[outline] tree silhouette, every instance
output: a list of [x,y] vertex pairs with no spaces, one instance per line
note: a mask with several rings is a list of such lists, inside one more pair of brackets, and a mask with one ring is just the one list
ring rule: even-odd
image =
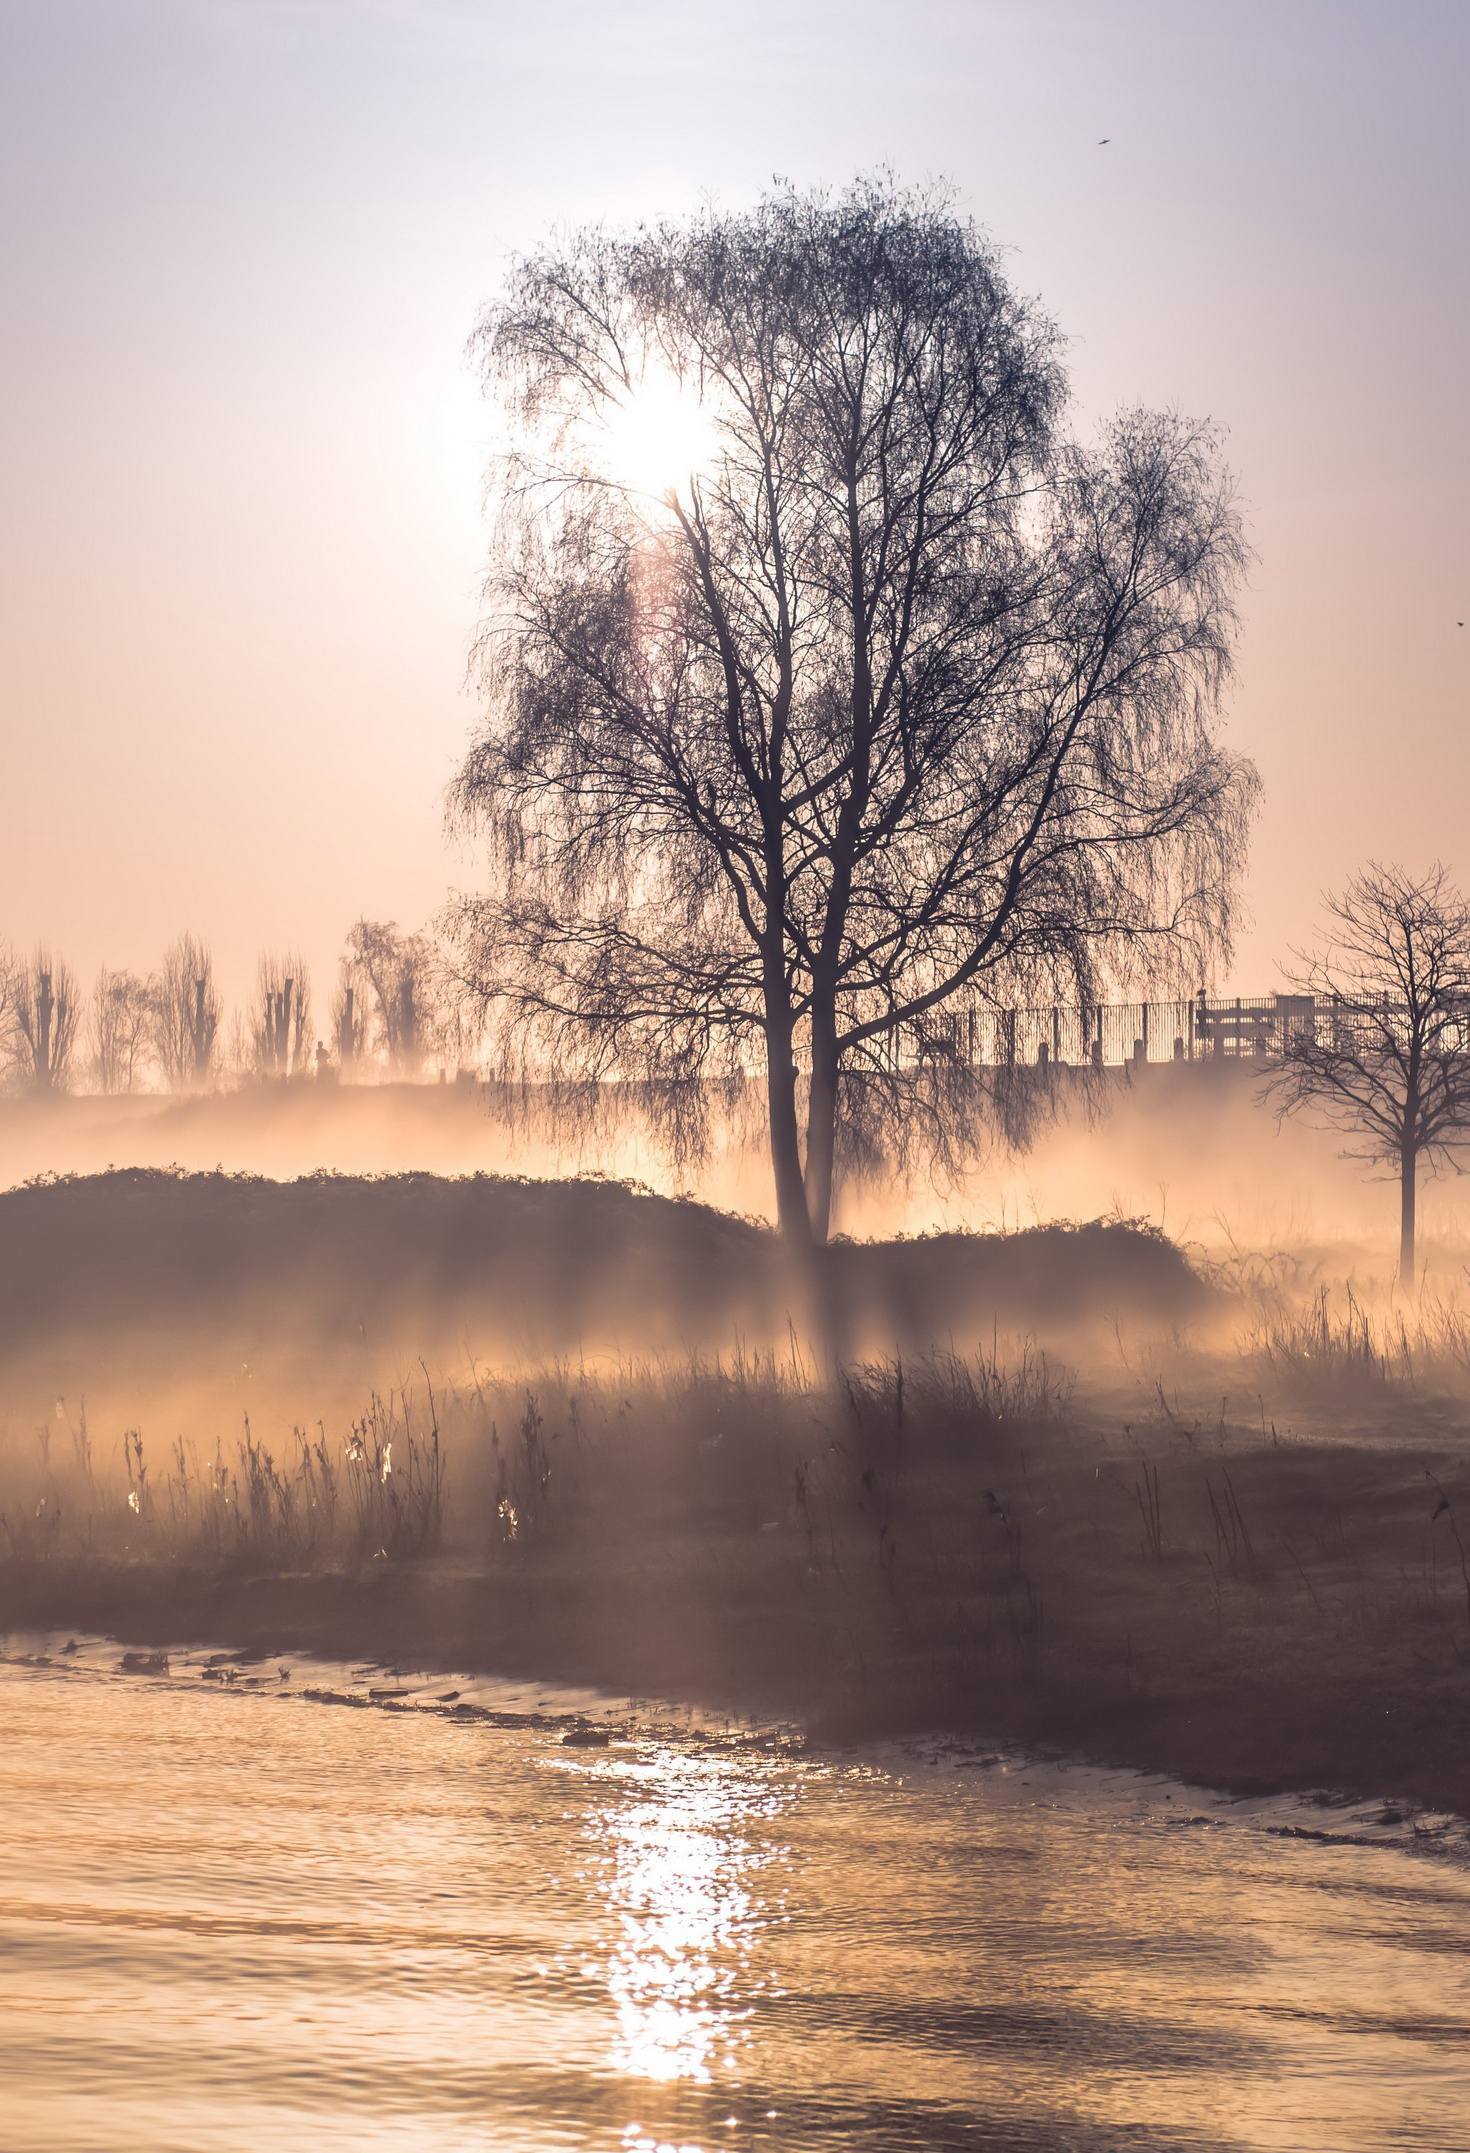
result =
[[95,981],[89,1013],[92,1063],[98,1089],[104,1093],[133,1092],[150,1038],[156,1033],[158,989],[154,980],[103,966]]
[[40,1095],[66,1091],[70,1078],[81,1012],[75,980],[66,961],[53,956],[44,946],[38,946],[31,959],[14,967],[11,980],[12,1051],[23,1082]]
[[205,1086],[216,1070],[221,1007],[208,947],[186,933],[177,938],[166,953],[158,983],[155,1047],[159,1063],[170,1089],[183,1090]]
[[375,1019],[378,1045],[393,1075],[416,1078],[436,1036],[436,958],[432,945],[424,934],[402,934],[394,922],[374,922],[364,918],[355,923],[347,938],[343,977],[365,983]]
[[339,963],[338,982],[331,1010],[332,1034],[338,1069],[344,1078],[355,1074],[367,1051],[368,1043],[368,985],[360,968],[344,957]]
[[276,955],[265,953],[259,958],[255,1002],[249,1037],[250,1063],[259,1074],[270,1076],[298,1076],[306,1065],[311,1047],[311,991],[309,969],[299,954]]
[[[697,1124],[720,1077],[733,1093],[760,1071],[780,1224],[796,1244],[826,1239],[838,1166],[893,1156],[910,1143],[949,1157],[974,1136],[984,1078],[955,1049],[952,997],[1095,1000],[1109,970],[1201,962],[1226,935],[1255,776],[1216,744],[1213,716],[1229,660],[1243,537],[1212,433],[1168,414],[1124,412],[1088,448],[1065,437],[1058,332],[1003,279],[995,253],[943,197],[876,178],[836,195],[779,189],[749,212],[613,236],[590,230],[523,260],[478,334],[486,374],[520,431],[505,472],[482,655],[487,714],[453,794],[459,817],[487,840],[492,886],[457,909],[464,973],[498,1013],[506,1053],[542,1075],[635,1082],[675,1127]],[[619,462],[631,421],[641,442],[687,459],[665,485]]]
[[1291,985],[1317,1004],[1313,1018],[1291,1031],[1267,1087],[1282,1113],[1302,1113],[1350,1138],[1346,1156],[1394,1170],[1401,1186],[1399,1283],[1407,1290],[1415,1281],[1418,1169],[1441,1170],[1470,1139],[1470,908],[1438,862],[1421,877],[1373,861],[1327,904],[1328,934],[1320,950],[1302,957]]

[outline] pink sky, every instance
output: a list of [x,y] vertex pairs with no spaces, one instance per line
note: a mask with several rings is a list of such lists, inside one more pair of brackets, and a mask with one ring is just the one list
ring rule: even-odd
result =
[[507,257],[556,223],[680,211],[706,192],[738,205],[777,173],[816,182],[886,161],[907,177],[948,176],[1069,334],[1080,419],[1135,399],[1224,422],[1257,549],[1229,730],[1266,781],[1234,988],[1270,987],[1278,955],[1310,932],[1318,893],[1369,854],[1446,863],[1469,880],[1467,453],[1470,10],[1455,0],[1222,5],[911,0],[902,11],[866,0],[532,7],[452,0],[5,0],[0,12],[1,657],[4,725],[0,941],[51,940],[88,977],[100,961],[146,969],[182,925],[210,937],[230,991],[243,991],[262,944],[301,946],[325,989],[342,933],[359,912],[419,925],[474,868],[443,841],[441,793],[475,716],[464,673],[476,619],[485,425],[463,344]]

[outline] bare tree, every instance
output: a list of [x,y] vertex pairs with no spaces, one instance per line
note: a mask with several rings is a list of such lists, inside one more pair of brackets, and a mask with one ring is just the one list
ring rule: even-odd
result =
[[394,922],[376,922],[360,919],[347,936],[345,965],[354,979],[365,982],[376,1026],[378,1047],[394,1075],[416,1077],[436,1038],[437,1015],[435,1001],[437,966],[433,946],[426,935],[401,933]]
[[102,967],[94,985],[89,1012],[89,1028],[93,1067],[98,1087],[104,1093],[131,1093],[140,1077],[157,1024],[157,986],[153,980]]
[[480,994],[465,982],[449,951],[431,944],[430,1001],[432,1012],[432,1047],[446,1076],[474,1072],[483,1049],[486,1023],[486,1006]]
[[[489,842],[492,888],[456,908],[464,974],[497,1011],[507,1051],[542,1073],[631,1082],[686,1125],[760,1073],[781,1228],[798,1244],[827,1238],[837,1166],[887,1156],[911,1141],[947,1157],[975,1130],[981,1077],[954,1055],[896,1053],[896,1038],[939,1035],[951,997],[1096,1000],[1107,972],[1198,963],[1224,941],[1256,781],[1214,736],[1245,549],[1212,433],[1169,415],[1125,412],[1090,449],[1064,438],[1058,332],[1004,281],[994,251],[939,193],[905,191],[881,176],[835,196],[779,190],[750,212],[614,236],[591,230],[523,261],[478,335],[487,376],[522,431],[505,473],[482,656],[488,718],[457,780],[454,809]],[[630,431],[682,458],[663,481],[619,460]]]
[[332,1033],[338,1067],[343,1077],[350,1077],[358,1068],[368,1052],[369,987],[359,968],[344,958],[339,965],[338,985],[332,1006]]
[[15,985],[17,966],[13,953],[7,946],[0,944],[0,1070],[11,1061],[13,1050]]
[[190,934],[179,936],[166,953],[158,983],[154,1043],[158,1060],[170,1089],[181,1090],[206,1085],[217,1068],[221,1006],[208,947]]
[[39,1095],[66,1091],[72,1070],[81,1011],[75,980],[65,961],[53,956],[43,945],[38,947],[30,960],[15,967],[12,978],[12,1051],[22,1081]]
[[1438,862],[1420,877],[1374,861],[1327,902],[1328,933],[1320,950],[1301,956],[1291,986],[1314,1003],[1313,1015],[1290,1031],[1267,1087],[1282,1113],[1301,1113],[1350,1138],[1344,1155],[1394,1171],[1400,1183],[1400,1285],[1409,1290],[1415,1281],[1417,1188],[1420,1166],[1433,1173],[1452,1163],[1470,1139],[1470,908]]
[[300,1074],[307,1065],[311,1049],[311,998],[309,969],[298,953],[281,956],[263,954],[259,960],[255,1003],[249,1038],[249,1061],[258,1074],[287,1077]]

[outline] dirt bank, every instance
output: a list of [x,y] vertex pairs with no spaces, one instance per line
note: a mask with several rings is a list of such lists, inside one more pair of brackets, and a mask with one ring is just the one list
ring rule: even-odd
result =
[[1317,1445],[1138,1452],[1115,1439],[1056,1435],[966,1461],[911,1433],[904,1460],[871,1445],[822,1469],[804,1448],[783,1502],[770,1465],[752,1502],[666,1490],[662,1503],[637,1474],[600,1480],[536,1537],[486,1553],[271,1572],[239,1560],[33,1555],[0,1562],[0,1624],[10,1628],[78,1628],[161,1646],[187,1638],[407,1666],[527,1675],[803,1721],[819,1732],[853,1737],[931,1727],[1021,1740],[1244,1792],[1327,1789],[1425,1802],[1470,1816],[1470,1600],[1442,1503],[1470,1511],[1470,1477],[1461,1454]]
[[[833,1248],[820,1283],[855,1355],[838,1366],[785,1352],[793,1286],[772,1236],[744,1220],[611,1184],[319,1177],[292,1183],[127,1172],[21,1189],[0,1201],[0,1625],[107,1631],[139,1644],[213,1638],[236,1646],[565,1679],[870,1734],[921,1725],[1020,1738],[1241,1790],[1337,1788],[1470,1807],[1470,1398],[1425,1394],[1416,1353],[1383,1357],[1361,1336],[1279,1328],[1256,1356],[1178,1346],[1172,1370],[1109,1328],[1116,1317],[1155,1338],[1216,1304],[1179,1252],[1158,1236],[1115,1225]],[[258,1411],[260,1363],[275,1367],[278,1410]],[[149,1399],[149,1418],[107,1418],[107,1400]],[[1036,1335],[1061,1332],[1081,1363],[1067,1368]]]

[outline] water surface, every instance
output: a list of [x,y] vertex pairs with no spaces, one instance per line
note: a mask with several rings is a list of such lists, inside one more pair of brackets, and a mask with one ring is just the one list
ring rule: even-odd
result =
[[[120,1647],[13,1641],[0,1673],[0,2138],[9,2153],[244,2153],[265,2147],[718,2153],[720,2149],[1066,2149],[1283,2149],[1470,2148],[1470,1861],[1454,1822],[1302,1805],[1229,1805],[1160,1784],[941,1747],[841,1757],[718,1735],[562,1693],[417,1681],[373,1671],[208,1667],[204,1653],[172,1655],[167,1673],[123,1672]],[[587,1714],[612,1731],[606,1747],[568,1745]],[[306,1690],[362,1699],[354,1710]]]

